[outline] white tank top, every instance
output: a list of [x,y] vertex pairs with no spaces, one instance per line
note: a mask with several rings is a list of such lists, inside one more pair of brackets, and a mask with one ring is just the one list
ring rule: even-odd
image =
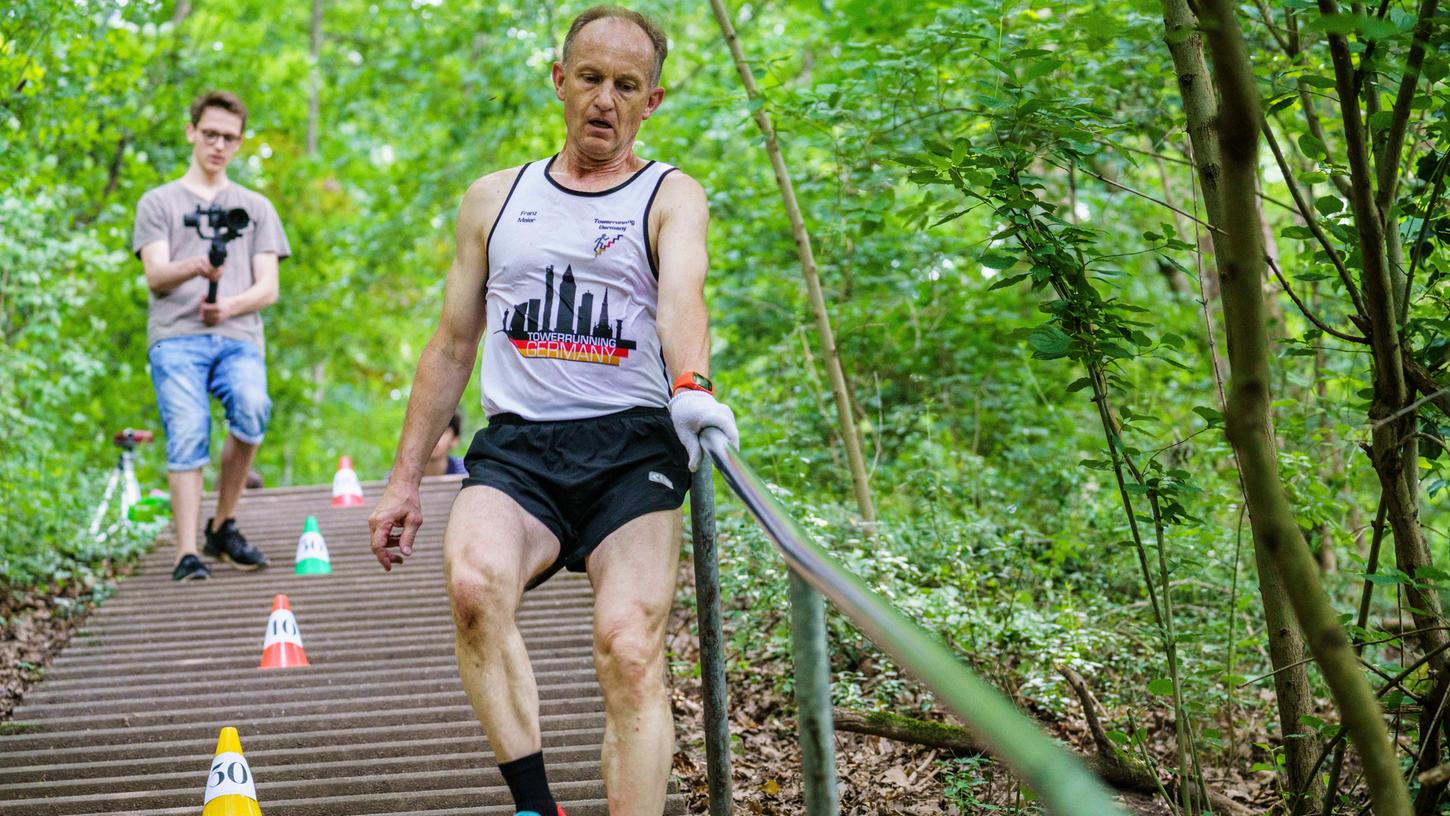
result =
[[532,421],[598,417],[634,407],[664,407],[668,404],[669,384],[656,330],[659,274],[651,258],[648,231],[649,212],[664,177],[675,168],[652,161],[621,184],[599,193],[566,189],[547,174],[556,157],[523,166],[487,239],[486,329],[482,364],[483,408],[487,416],[510,412]]

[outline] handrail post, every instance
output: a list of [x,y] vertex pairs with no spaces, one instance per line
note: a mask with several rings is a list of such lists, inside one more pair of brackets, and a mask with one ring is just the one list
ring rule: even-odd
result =
[[728,697],[725,676],[723,634],[711,456],[705,452],[693,477],[691,491],[691,521],[700,645],[704,724],[710,816],[730,816],[733,807],[732,784],[732,765],[729,740]]
[[836,816],[838,811],[832,706],[823,597],[794,571],[789,570],[791,615],[792,657],[795,673],[799,739],[801,748],[805,811],[808,816]]

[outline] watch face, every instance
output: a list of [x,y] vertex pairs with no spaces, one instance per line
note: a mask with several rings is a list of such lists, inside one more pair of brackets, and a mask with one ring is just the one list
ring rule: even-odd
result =
[[705,390],[713,392],[713,385],[711,380],[707,377],[697,372],[692,372],[693,383]]

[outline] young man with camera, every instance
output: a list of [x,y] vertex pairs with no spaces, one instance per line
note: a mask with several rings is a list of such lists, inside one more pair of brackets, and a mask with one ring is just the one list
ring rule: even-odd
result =
[[210,396],[219,399],[225,411],[228,433],[223,449],[215,515],[207,521],[203,553],[245,571],[267,566],[267,558],[238,531],[233,514],[268,421],[271,405],[267,391],[261,311],[278,299],[278,263],[291,252],[275,208],[267,198],[228,179],[227,168],[243,139],[247,110],[233,93],[213,91],[194,100],[184,135],[192,147],[189,166],[182,177],[147,192],[138,203],[132,247],[142,262],[149,291],[148,361],[166,438],[168,477],[177,541],[174,581],[210,578],[210,569],[198,558],[196,533],[203,489],[202,469],[210,460]]
[[566,125],[566,141],[557,155],[485,176],[467,189],[456,225],[456,257],[447,278],[441,323],[420,357],[391,481],[370,519],[373,552],[386,570],[410,557],[422,517],[417,488],[429,452],[466,385],[483,338],[484,407],[489,424],[475,436],[465,461],[469,473],[447,521],[444,552],[462,682],[521,814],[561,816],[545,774],[535,677],[515,616],[525,592],[563,568],[586,572],[594,588],[594,660],[604,699],[603,776],[612,816],[661,816],[675,739],[666,683],[664,632],[674,594],[682,530],[681,505],[700,454],[698,434],[711,425],[736,439],[734,416],[711,393],[706,300],[708,201],[699,183],[668,165],[635,156],[635,136],[666,94],[659,84],[667,38],[652,22],[629,10],[595,6],[574,19],[551,75]]

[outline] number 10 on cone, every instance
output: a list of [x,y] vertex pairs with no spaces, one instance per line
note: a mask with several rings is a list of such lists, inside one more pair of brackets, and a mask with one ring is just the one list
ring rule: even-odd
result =
[[279,594],[275,596],[271,614],[268,620],[259,669],[299,667],[309,666],[303,646],[300,631],[286,594]]

